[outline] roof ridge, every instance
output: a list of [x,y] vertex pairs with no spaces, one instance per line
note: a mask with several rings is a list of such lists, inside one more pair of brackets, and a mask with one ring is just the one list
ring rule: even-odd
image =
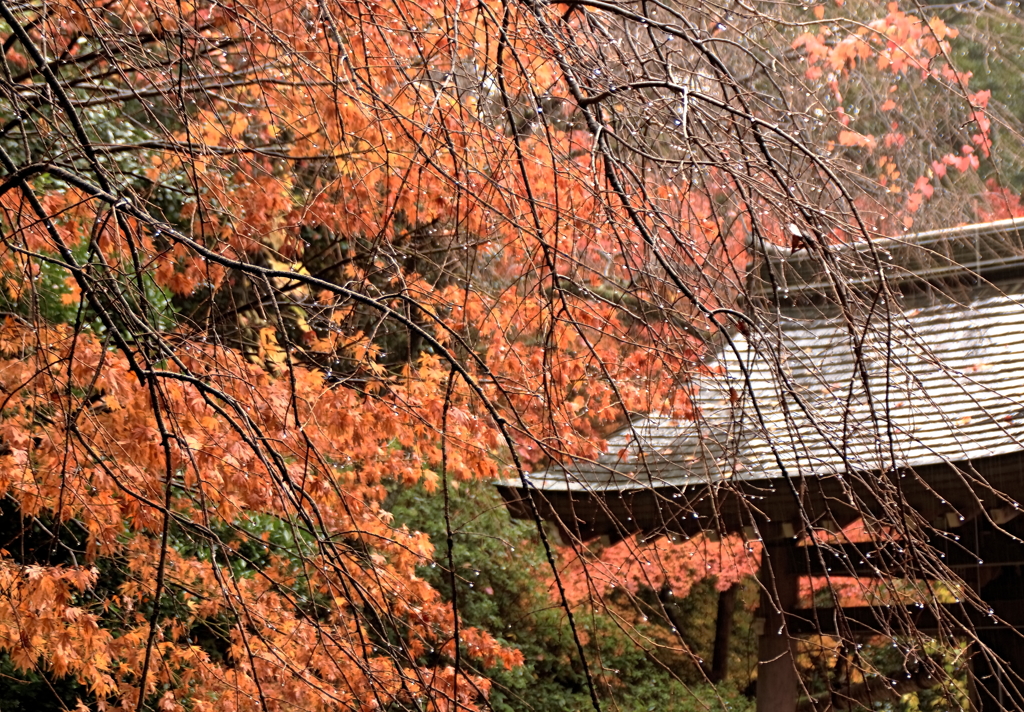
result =
[[906,287],[969,278],[991,281],[1011,276],[1024,276],[1024,218],[1011,218],[1002,220],[961,226],[849,244],[831,245],[824,251],[805,247],[792,250],[786,247],[764,243],[754,247],[755,260],[753,297],[786,299],[811,298],[831,292],[831,284],[824,266],[826,259],[843,273],[844,282],[855,289],[875,287],[880,282],[874,254],[880,254],[889,284]]

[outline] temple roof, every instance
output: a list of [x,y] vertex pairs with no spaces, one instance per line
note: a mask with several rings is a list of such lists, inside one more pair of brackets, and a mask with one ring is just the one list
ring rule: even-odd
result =
[[[723,518],[725,509],[735,513],[721,528],[734,529],[773,519],[770,501],[756,506],[750,499],[767,500],[780,493],[818,491],[817,509],[835,519],[851,519],[863,506],[870,479],[885,473],[916,473],[912,480],[923,501],[911,503],[935,516],[947,507],[955,511],[1000,494],[979,494],[963,476],[982,462],[1003,463],[1002,500],[1024,499],[1024,486],[1006,486],[1006,477],[1022,469],[1005,463],[1024,452],[1024,251],[1019,238],[1024,222],[1012,220],[920,234],[863,248],[833,248],[832,269],[842,270],[853,289],[840,300],[817,262],[804,254],[775,249],[761,261],[753,285],[761,300],[757,328],[732,335],[692,383],[698,418],[684,421],[652,414],[640,415],[609,439],[605,452],[595,461],[579,461],[531,474],[531,484],[543,497],[545,514],[568,528],[607,534],[608,529],[679,530],[679,519]],[[521,487],[511,482],[501,487],[513,513],[526,517]],[[881,289],[877,265],[882,264],[888,288]]]

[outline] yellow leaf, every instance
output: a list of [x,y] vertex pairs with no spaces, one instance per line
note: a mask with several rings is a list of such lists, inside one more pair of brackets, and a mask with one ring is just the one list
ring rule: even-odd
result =
[[948,29],[943,20],[938,17],[933,17],[928,23],[930,28],[934,34],[935,38],[941,41],[949,34]]
[[259,330],[259,356],[263,359],[272,363],[284,363],[287,359],[287,353],[280,346],[276,338],[276,329],[273,327],[264,327]]

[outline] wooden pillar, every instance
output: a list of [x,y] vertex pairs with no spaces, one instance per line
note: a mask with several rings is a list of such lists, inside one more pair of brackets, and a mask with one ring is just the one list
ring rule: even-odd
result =
[[728,675],[728,665],[736,595],[739,584],[734,584],[719,594],[716,622],[716,630],[710,676],[711,682],[716,683],[724,681]]
[[[987,656],[976,650],[971,662],[974,687],[974,708],[983,712],[1004,712],[1024,710],[1024,683],[1020,680],[1024,670],[1024,640],[1020,632],[1008,627],[1000,628],[991,627],[977,630],[978,639],[990,650]],[[997,661],[990,661],[989,655],[997,657]]]
[[[1021,631],[1008,625],[997,625],[993,622],[986,622],[975,629],[978,639],[988,650],[988,655],[983,654],[975,645],[971,662],[974,687],[974,709],[984,712],[1024,711],[1024,638]],[[1024,573],[1019,565],[1010,564],[999,567],[989,566],[964,573],[964,578],[979,596],[997,611],[1002,618],[1018,624],[1022,617],[1019,612],[1024,608]],[[1020,517],[1002,522],[1007,532],[984,521],[975,520],[962,536],[971,552],[978,552],[979,558],[994,561],[1001,557],[1008,561],[1020,561],[1024,551],[1017,539],[1024,533]]]
[[758,654],[759,658],[756,691],[756,712],[795,712],[799,691],[799,682],[794,664],[793,645],[786,626],[784,612],[795,608],[798,595],[798,578],[795,572],[796,543],[794,538],[765,543],[759,577],[762,584],[759,616],[764,622],[764,629],[759,638]]

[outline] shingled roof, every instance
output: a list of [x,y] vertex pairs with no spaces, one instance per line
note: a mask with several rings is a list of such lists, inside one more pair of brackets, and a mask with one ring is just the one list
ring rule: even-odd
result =
[[[869,512],[885,518],[885,492],[896,492],[930,519],[969,514],[980,506],[1015,506],[1016,497],[1024,497],[1024,220],[1010,220],[920,234],[863,247],[833,249],[832,270],[842,270],[853,287],[850,299],[860,305],[840,308],[824,272],[804,254],[769,248],[756,269],[759,327],[722,345],[708,372],[694,380],[697,420],[676,420],[654,414],[639,416],[609,439],[605,453],[595,461],[579,461],[530,475],[544,516],[581,536],[673,531],[767,529],[800,516],[843,524]],[[522,486],[509,483],[500,487],[513,515],[528,517]],[[878,264],[883,265],[889,289],[879,289]]]

